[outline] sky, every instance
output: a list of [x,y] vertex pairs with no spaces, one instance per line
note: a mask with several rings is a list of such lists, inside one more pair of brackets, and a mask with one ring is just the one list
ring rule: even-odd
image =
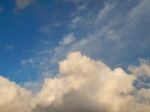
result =
[[72,51],[79,51],[88,56],[97,60],[101,60],[113,68],[118,66],[123,67],[125,70],[129,64],[138,64],[140,59],[149,59],[150,55],[149,51],[150,45],[150,34],[149,30],[150,26],[150,14],[149,1],[147,0],[142,1],[138,0],[129,0],[125,1],[117,0],[113,1],[109,0],[41,0],[12,0],[10,1],[0,0],[0,60],[0,73],[6,77],[19,83],[32,80],[36,80],[41,78],[41,74],[46,75],[52,74],[57,72],[58,66],[58,61],[63,60],[68,53]]
[[[0,0],[0,96],[3,96],[2,92],[11,97],[10,98],[4,97],[2,101],[0,101],[0,109],[4,112],[9,112],[14,109],[14,112],[20,112],[20,107],[24,108],[24,112],[71,112],[87,112],[91,111],[96,112],[143,112],[144,108],[146,112],[150,112],[150,98],[149,94],[150,82],[150,17],[150,0]],[[4,105],[12,102],[14,97],[18,98],[15,104],[7,109]],[[79,102],[71,96],[81,99],[84,105],[78,105]],[[120,81],[126,83],[125,87],[119,87]],[[108,98],[116,101],[113,106],[111,101],[107,102]],[[91,89],[94,90],[95,97],[91,96]],[[126,105],[131,102],[131,108],[127,109]],[[97,98],[103,99],[95,104]],[[110,76],[114,74],[119,74],[119,76]],[[33,99],[33,101],[29,103],[28,99]],[[6,90],[8,85],[11,90]],[[103,85],[103,87],[99,87],[98,84]],[[91,84],[93,81],[98,83]],[[76,76],[75,74],[80,74],[80,76]],[[119,97],[120,94],[125,96]],[[18,91],[21,96],[18,96]],[[62,106],[59,102],[62,101]],[[73,100],[76,102],[72,104]],[[66,108],[69,106],[73,108]],[[103,82],[104,79],[107,82]],[[113,99],[114,96],[117,99]]]

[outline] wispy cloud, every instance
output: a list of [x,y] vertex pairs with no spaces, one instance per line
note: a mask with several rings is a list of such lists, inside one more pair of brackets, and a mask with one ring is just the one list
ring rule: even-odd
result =
[[1,5],[0,8],[0,12],[3,12],[4,9]]
[[5,48],[6,50],[11,51],[15,48],[14,47],[13,45],[7,45]]
[[71,27],[74,28],[76,28],[77,24],[78,26],[80,22],[81,24],[82,18],[80,16],[76,16],[72,21]]
[[[131,20],[136,18],[140,18],[139,19],[143,17],[144,15],[149,13],[150,11],[150,9],[148,5],[150,4],[150,1],[148,0],[144,0],[140,2],[137,6],[133,8],[129,15],[129,19],[131,19]],[[150,16],[148,15],[147,15],[148,17]]]
[[32,0],[15,0],[16,4],[16,8],[17,10],[21,10],[25,8],[30,5],[32,5],[30,4],[34,1]]
[[109,15],[109,13],[111,13],[115,7],[116,4],[111,4],[106,2],[103,9],[98,12],[98,15],[96,21],[100,21],[100,20],[105,18],[105,17]]
[[70,44],[75,41],[75,37],[73,33],[71,33],[67,35],[63,38],[63,40],[58,43],[61,45],[66,45]]
[[[36,65],[40,68],[47,69],[51,71],[51,66],[61,60],[69,53],[73,51],[79,51],[89,56],[97,59],[101,58],[108,64],[112,66],[127,66],[131,60],[136,62],[140,58],[146,56],[143,54],[148,53],[150,40],[149,35],[149,31],[145,29],[147,29],[150,25],[147,18],[148,16],[146,12],[150,12],[149,8],[143,6],[150,3],[146,0],[144,0],[139,2],[135,5],[129,7],[129,9],[124,9],[124,3],[115,1],[113,2],[105,2],[102,7],[95,11],[91,10],[86,12],[84,15],[80,15],[79,10],[75,14],[70,20],[67,20],[70,26],[65,24],[61,24],[62,28],[68,30],[65,37],[61,35],[62,40],[58,41],[57,45],[52,47],[48,46],[37,53],[38,55],[33,56],[34,61]],[[46,25],[45,30],[44,28],[45,33],[51,33],[54,27],[60,27],[60,24],[52,25],[56,23],[54,23]],[[71,29],[69,28],[76,25],[75,29]],[[140,16],[130,16],[136,13],[136,15],[142,15]],[[135,11],[142,9],[144,11]],[[137,24],[133,23],[137,20]]]

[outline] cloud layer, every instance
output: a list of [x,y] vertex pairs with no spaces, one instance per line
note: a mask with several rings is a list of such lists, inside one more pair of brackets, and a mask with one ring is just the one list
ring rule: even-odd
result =
[[[59,62],[59,73],[61,74],[56,77],[52,78],[45,78],[43,85],[40,91],[34,94],[30,91],[25,89],[3,77],[0,77],[0,110],[3,112],[63,112],[150,112],[150,89],[143,86],[139,89],[134,86],[134,82],[138,79],[139,75],[142,77],[149,77],[150,72],[150,67],[149,62],[145,61],[141,61],[141,65],[138,67],[134,66],[130,67],[131,74],[126,73],[123,69],[117,68],[113,70],[102,62],[93,60],[88,57],[83,55],[79,52],[73,52],[68,55],[66,60]],[[143,82],[144,83],[150,84],[148,82]]]

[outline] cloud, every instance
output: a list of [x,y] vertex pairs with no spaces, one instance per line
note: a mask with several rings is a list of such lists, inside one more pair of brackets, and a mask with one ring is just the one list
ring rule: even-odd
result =
[[21,64],[30,64],[28,63],[33,64],[35,63],[35,60],[32,58],[30,58],[28,59],[23,60],[22,59]]
[[1,5],[0,8],[0,13],[3,12],[4,9]]
[[28,91],[17,85],[13,82],[11,82],[7,79],[3,77],[0,76],[0,100],[1,98],[0,103],[0,111],[3,112],[21,112],[19,111],[24,112],[31,112],[30,105],[31,107],[30,103],[30,99],[32,98],[32,95],[30,91]]
[[14,48],[14,46],[12,45],[8,45],[4,48],[8,51],[12,51]]
[[112,11],[116,6],[115,5],[117,4],[111,4],[106,2],[103,9],[98,12],[98,16],[97,17],[96,22],[98,22],[105,18],[105,17],[109,15],[110,11],[111,13]]
[[31,4],[32,2],[32,0],[16,0],[16,9],[21,10],[25,8]]
[[[59,60],[64,58],[65,54],[67,55],[70,51],[74,51],[78,50],[87,55],[96,58],[102,58],[104,59],[106,63],[110,64],[111,66],[118,65],[126,66],[130,61],[131,60],[135,61],[137,58],[141,57],[145,57],[145,53],[147,52],[148,54],[149,42],[150,44],[149,35],[149,31],[147,30],[150,26],[149,21],[149,14],[148,14],[150,11],[148,5],[149,7],[149,2],[148,0],[144,0],[134,5],[128,9],[124,9],[124,6],[122,2],[105,2],[104,8],[100,8],[98,12],[93,12],[91,17],[92,8],[91,12],[87,12],[84,16],[82,14],[82,22],[79,18],[81,15],[77,15],[71,22],[73,22],[73,20],[77,20],[74,22],[78,22],[74,26],[78,25],[77,29],[73,33],[77,35],[78,36],[76,42],[75,42],[69,47],[63,47],[57,46],[57,49],[60,48],[60,50],[53,50],[53,51],[52,55],[53,60]],[[125,57],[129,57],[128,59],[124,60]],[[138,44],[132,44],[136,42]],[[123,11],[124,13],[120,12]]]
[[71,28],[76,28],[79,23],[81,23],[82,19],[82,18],[78,16],[74,18],[73,18],[71,26]]
[[[67,2],[67,3],[71,3],[78,6],[79,5],[84,3],[85,1],[85,0],[61,0]],[[89,0],[86,0],[87,1],[85,2],[89,2]]]
[[136,75],[141,76],[142,75],[143,76],[150,77],[150,65],[149,61],[142,59],[140,61],[140,66],[137,67],[132,65],[130,66],[129,67],[129,71]]
[[63,38],[63,40],[58,43],[61,45],[66,45],[70,44],[75,41],[75,37],[73,33],[71,33],[67,35]]
[[56,112],[92,112],[90,111],[99,112],[135,112],[143,112],[141,111],[147,112],[150,110],[149,105],[150,105],[149,98],[150,100],[148,93],[149,93],[149,89],[144,89],[138,90],[133,86],[133,82],[136,80],[136,76],[131,74],[127,74],[123,69],[119,68],[112,70],[106,65],[103,63],[99,61],[95,61],[85,56],[82,56],[79,52],[75,52],[68,55],[67,59],[59,63],[59,67],[61,75],[53,79],[45,79],[45,81],[43,87],[41,91],[37,96],[38,101],[39,103],[36,108],[34,112],[47,112],[51,111]]
[[[3,77],[0,77],[0,110],[4,112],[63,112],[150,112],[150,88],[145,88],[138,89],[132,84],[137,80],[138,76],[134,72],[130,74],[126,73],[123,69],[119,68],[112,69],[101,61],[97,61],[93,60],[86,56],[81,54],[80,52],[74,52],[69,54],[65,60],[59,62],[59,75],[53,78],[45,78],[41,90],[33,95],[30,91],[25,89]],[[143,65],[136,68],[141,69],[142,71],[147,73],[147,69],[150,68],[143,69]],[[149,66],[146,62],[144,66]]]
[[[150,2],[148,0],[144,0],[135,2],[134,1],[125,3],[128,6],[125,6],[123,2],[116,1],[110,2],[111,1],[99,2],[91,2],[93,3],[97,3],[90,6],[89,3],[84,1],[84,4],[80,4],[79,6],[86,4],[86,9],[83,14],[79,11],[74,11],[74,16],[67,20],[70,24],[69,23],[69,27],[64,24],[62,29],[66,29],[69,36],[72,32],[76,36],[76,40],[70,44],[66,44],[60,45],[60,43],[63,43],[63,40],[59,41],[57,45],[52,47],[47,46],[47,49],[43,48],[40,52],[46,51],[44,55],[43,54],[33,57],[37,59],[37,64],[41,59],[41,61],[45,60],[49,60],[50,57],[52,66],[62,59],[70,52],[75,51],[79,51],[83,53],[88,56],[99,59],[102,58],[105,62],[111,66],[119,66],[126,67],[132,61],[133,63],[137,61],[140,57],[144,58],[148,58],[149,54],[150,40],[149,35],[149,30],[148,30],[150,26],[149,21],[149,16],[150,8],[148,7]],[[55,27],[48,26],[50,27],[45,27],[47,33],[53,33]],[[127,56],[128,58],[124,60]],[[40,68],[42,66],[39,64]],[[99,4],[98,6],[95,4]],[[50,43],[50,41],[48,45],[52,43]],[[65,22],[61,21],[62,23]],[[60,26],[57,27],[61,28]],[[39,54],[41,53],[36,53]]]
[[86,8],[86,4],[82,4],[80,7],[79,5],[77,9],[79,10],[79,11],[87,9]]
[[[132,20],[132,19],[135,20],[136,18],[140,18],[144,16],[145,15],[146,15],[150,12],[150,8],[149,7],[150,1],[148,0],[144,0],[140,2],[137,6],[133,8],[129,15],[129,19]],[[148,16],[149,18],[149,15]]]
[[144,88],[150,88],[150,82],[149,84],[150,78],[150,62],[146,60],[141,59],[140,61],[140,65],[138,67],[136,66],[130,65],[128,68],[131,73],[137,77],[137,79],[134,83],[135,87],[139,89]]

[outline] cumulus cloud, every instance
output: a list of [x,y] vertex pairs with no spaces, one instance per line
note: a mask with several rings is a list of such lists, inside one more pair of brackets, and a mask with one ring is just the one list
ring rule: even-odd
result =
[[133,72],[131,73],[137,77],[137,79],[134,83],[135,86],[140,89],[141,88],[150,88],[150,82],[149,84],[150,76],[150,64],[148,60],[141,59],[140,61],[140,65],[138,67],[136,66],[130,65],[128,68],[130,72]]
[[134,65],[129,66],[129,70],[134,74],[140,76],[145,76],[150,77],[150,64],[148,60],[141,59],[140,62],[140,66],[136,67],[138,66],[132,66]]
[[[129,74],[122,69],[121,68],[117,68],[113,70],[108,66],[102,62],[93,60],[88,57],[83,55],[79,52],[73,52],[68,55],[66,60],[59,62],[59,72],[60,74],[53,78],[45,78],[43,85],[40,91],[33,95],[29,91],[24,89],[20,87],[14,83],[2,77],[0,79],[0,99],[2,99],[0,102],[0,110],[3,110],[3,112],[62,112],[150,112],[150,88],[144,88],[138,89],[132,84],[137,80],[137,76],[134,71]],[[148,63],[145,63],[145,66],[149,66]],[[147,69],[142,69],[142,71],[147,71]],[[140,66],[137,68],[139,69],[142,67]]]
[[20,87],[13,82],[12,82],[7,79],[3,77],[0,77],[0,111],[3,112],[31,112],[30,104],[30,100],[32,97],[32,96],[31,92],[26,90],[21,87]]

